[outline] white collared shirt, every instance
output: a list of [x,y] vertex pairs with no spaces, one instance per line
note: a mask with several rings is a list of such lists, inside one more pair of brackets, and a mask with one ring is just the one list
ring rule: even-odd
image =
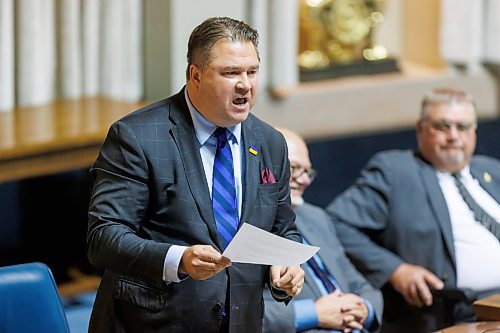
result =
[[[500,265],[497,258],[500,258],[500,242],[492,233],[475,220],[474,215],[464,200],[455,184],[453,176],[449,173],[437,172],[439,183],[447,204],[451,222],[457,265],[457,288],[469,288],[478,291],[500,287]],[[468,166],[461,171],[462,182],[476,202],[492,217],[497,221],[500,221],[500,205],[482,188],[477,180],[472,177]]]

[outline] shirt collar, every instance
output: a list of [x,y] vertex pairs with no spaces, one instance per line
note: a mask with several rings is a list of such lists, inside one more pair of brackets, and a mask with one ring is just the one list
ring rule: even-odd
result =
[[[191,102],[188,94],[187,87],[184,90],[185,98],[192,118],[196,136],[200,144],[204,145],[211,136],[217,127],[217,126],[208,121],[194,106]],[[231,138],[235,139],[237,144],[239,144],[241,136],[241,123],[237,124],[238,125],[226,128],[233,134]]]
[[[461,177],[466,178],[470,178],[471,176],[470,171],[470,167],[471,166],[467,165],[458,172],[456,173],[459,174]],[[453,176],[452,175],[450,172],[446,172],[440,171],[436,169],[438,175],[445,176],[445,175],[449,176]]]
[[470,172],[470,168],[469,165],[466,165],[465,167],[458,172],[456,173],[462,177],[460,178],[467,179],[471,179],[472,177]]

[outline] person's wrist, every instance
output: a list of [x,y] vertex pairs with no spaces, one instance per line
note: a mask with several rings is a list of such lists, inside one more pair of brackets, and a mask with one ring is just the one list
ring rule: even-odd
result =
[[178,271],[177,275],[180,280],[186,279],[189,275],[185,269],[184,270],[184,265],[182,259],[182,257],[178,267]]
[[189,277],[189,274],[183,269],[183,265],[182,260],[179,265],[178,270],[177,277],[178,275],[179,280],[183,280]]
[[368,318],[369,310],[365,302],[364,303],[363,301],[361,305],[363,309],[362,313],[363,315],[360,321],[360,323],[364,323],[367,319]]

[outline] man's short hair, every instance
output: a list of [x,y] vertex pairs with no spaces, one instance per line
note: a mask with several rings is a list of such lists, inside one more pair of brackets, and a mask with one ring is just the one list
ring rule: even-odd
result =
[[188,44],[187,60],[186,79],[189,80],[189,67],[193,64],[204,70],[211,59],[211,49],[216,42],[221,39],[226,38],[233,42],[239,41],[244,42],[248,41],[252,42],[259,58],[258,47],[258,41],[259,37],[257,31],[244,22],[227,17],[212,17],[204,21],[193,30],[190,36]]
[[468,103],[472,105],[475,112],[476,108],[475,102],[472,96],[463,91],[457,89],[451,88],[436,88],[429,93],[423,98],[421,106],[421,112],[420,116],[422,120],[425,118],[430,110],[429,106],[439,104],[443,104]]

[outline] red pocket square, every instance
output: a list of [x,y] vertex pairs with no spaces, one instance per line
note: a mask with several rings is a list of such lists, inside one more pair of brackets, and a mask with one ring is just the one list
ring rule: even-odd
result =
[[276,180],[274,176],[269,168],[265,168],[261,173],[261,183],[264,184],[271,184],[276,183]]

